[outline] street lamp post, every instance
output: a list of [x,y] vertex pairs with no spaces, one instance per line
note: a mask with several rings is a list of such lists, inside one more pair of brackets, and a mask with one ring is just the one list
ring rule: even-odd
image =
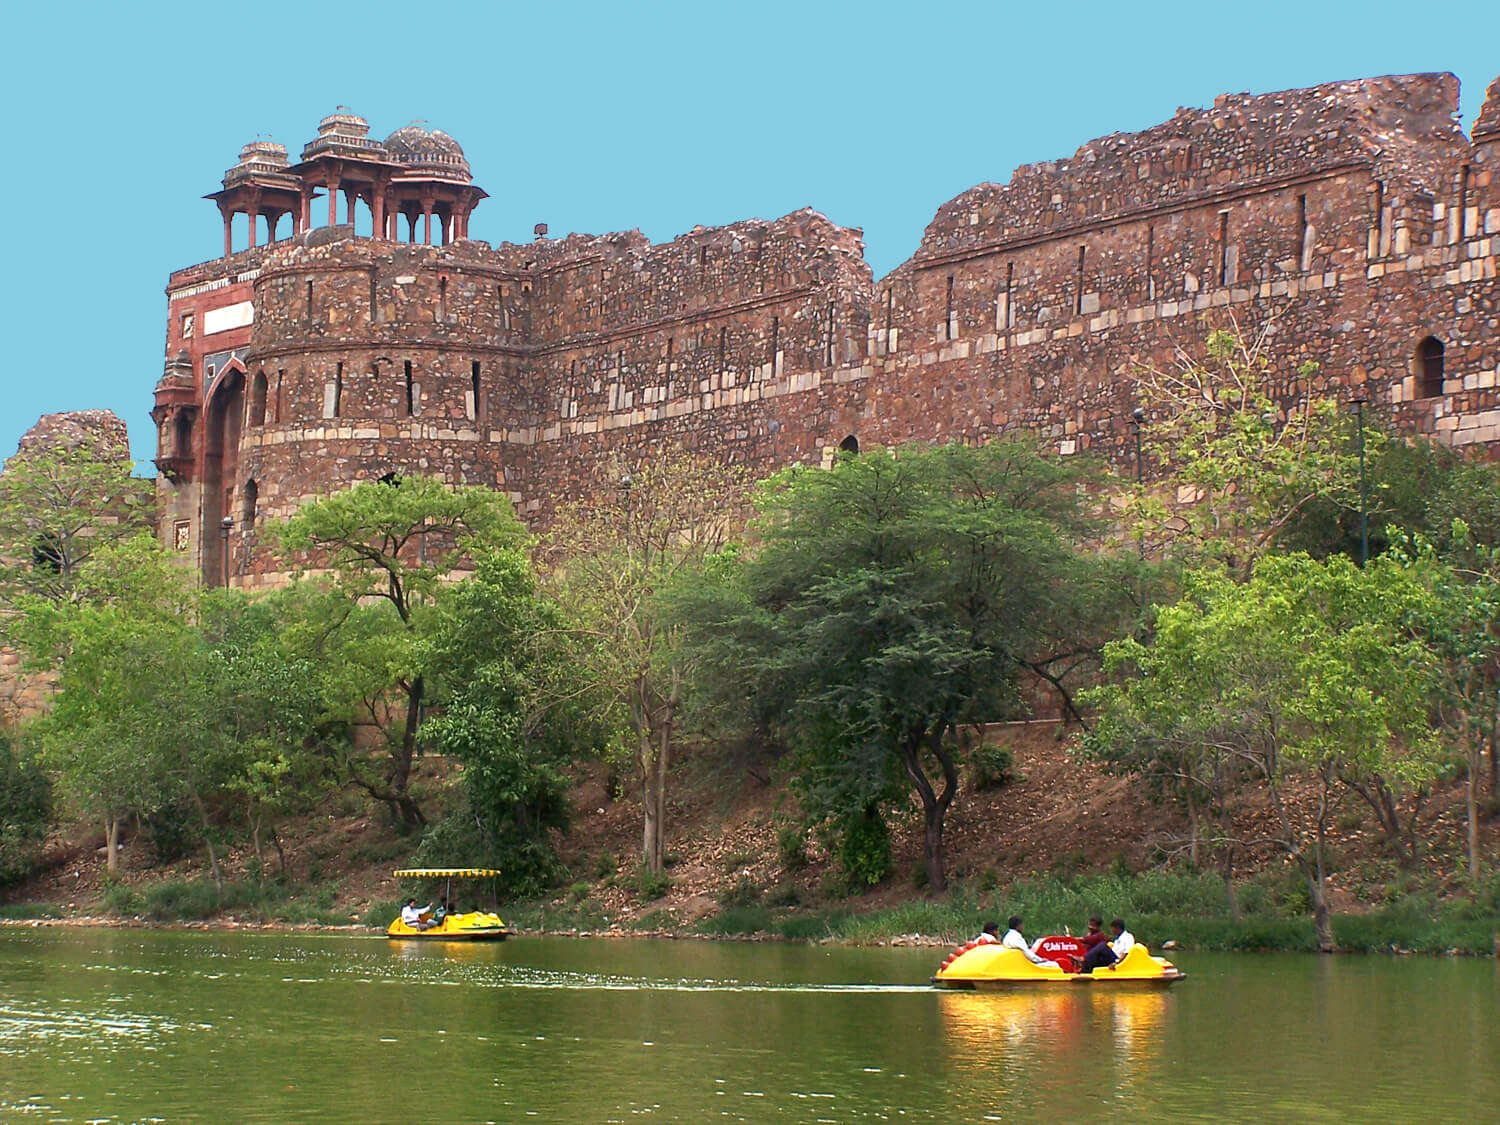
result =
[[1356,415],[1359,468],[1360,510],[1360,535],[1361,567],[1367,563],[1369,555],[1367,509],[1367,492],[1365,446],[1363,423],[1363,410],[1368,399],[1362,390],[1352,400]]
[[231,516],[226,515],[221,519],[220,524],[222,575],[222,584],[227,590],[229,583],[229,537],[235,521]]

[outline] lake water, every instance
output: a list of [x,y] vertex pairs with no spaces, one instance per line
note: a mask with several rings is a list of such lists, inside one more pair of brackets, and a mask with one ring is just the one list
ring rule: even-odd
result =
[[0,927],[0,1121],[268,1121],[621,1122],[639,1120],[790,1122],[1084,1120],[1122,1112],[1139,1121],[1500,1121],[1500,964],[1493,960],[1181,954],[1189,979],[1169,992],[948,993],[925,984],[943,951],[730,943],[522,938],[491,945],[400,944],[374,937]]

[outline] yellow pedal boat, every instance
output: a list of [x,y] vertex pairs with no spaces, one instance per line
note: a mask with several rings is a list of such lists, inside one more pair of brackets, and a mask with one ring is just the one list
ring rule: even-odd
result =
[[1092,973],[1069,972],[1056,962],[1040,965],[1032,962],[1019,950],[987,942],[963,949],[944,964],[930,980],[935,986],[952,989],[996,989],[1038,986],[1088,986],[1109,987],[1132,986],[1165,987],[1185,978],[1185,974],[1169,961],[1151,955],[1144,945],[1134,945],[1116,965],[1094,969]]
[[[429,911],[422,913],[418,926],[407,925],[399,916],[387,927],[388,938],[406,940],[471,941],[503,941],[509,933],[499,915],[495,912],[479,911],[446,914],[439,918]],[[475,868],[403,869],[392,873],[399,878],[432,878],[445,880],[444,902],[452,902],[451,885],[453,879],[490,878],[500,875],[497,869]]]

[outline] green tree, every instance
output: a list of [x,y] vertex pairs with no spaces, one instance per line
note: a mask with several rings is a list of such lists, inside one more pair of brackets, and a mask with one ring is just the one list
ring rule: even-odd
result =
[[57,599],[71,595],[80,568],[98,548],[148,531],[153,495],[152,482],[132,476],[134,465],[122,449],[115,455],[82,444],[74,448],[59,446],[24,451],[9,459],[0,473],[0,595],[10,599],[27,593]]
[[[480,554],[473,575],[453,589],[440,606],[428,641],[434,673],[436,714],[426,723],[426,738],[449,759],[461,763],[467,803],[457,815],[474,819],[484,851],[479,855],[433,854],[434,842],[424,841],[424,862],[463,866],[486,862],[499,866],[512,890],[535,890],[549,882],[560,868],[550,834],[568,827],[570,782],[565,771],[578,757],[600,751],[602,731],[593,721],[593,684],[569,652],[569,635],[557,606],[539,593],[529,563],[520,550],[510,549]],[[466,838],[439,825],[441,840]]]
[[1465,523],[1458,519],[1450,532],[1450,547],[1469,564],[1459,568],[1441,560],[1430,546],[1418,538],[1399,545],[1393,553],[1417,576],[1430,598],[1412,612],[1414,625],[1429,642],[1442,666],[1436,694],[1438,718],[1453,740],[1465,774],[1466,844],[1469,878],[1477,880],[1480,874],[1479,793],[1483,748],[1488,739],[1493,767],[1496,725],[1500,722],[1500,555],[1470,540]]
[[668,777],[692,670],[692,657],[680,645],[681,628],[663,604],[667,590],[724,546],[737,527],[749,485],[743,469],[677,451],[666,451],[637,464],[607,466],[595,480],[588,500],[561,506],[548,540],[551,588],[569,618],[577,651],[599,689],[600,725],[627,731],[641,787],[643,812],[643,862],[658,875],[664,868]]
[[[1132,514],[1140,538],[1152,551],[1179,557],[1191,564],[1218,561],[1243,578],[1257,560],[1291,532],[1304,531],[1309,511],[1359,510],[1359,468],[1351,418],[1332,398],[1309,397],[1282,401],[1275,393],[1276,370],[1263,338],[1247,339],[1236,331],[1220,330],[1209,335],[1201,358],[1183,353],[1175,365],[1142,369],[1137,374],[1137,392],[1150,419],[1144,427],[1150,457],[1168,474],[1169,499],[1155,489],[1142,496]],[[1385,436],[1373,426],[1367,432],[1367,457],[1381,457]],[[1315,377],[1318,365],[1304,362],[1293,375],[1305,383]]]
[[[1301,556],[1261,558],[1247,581],[1239,584],[1220,572],[1195,572],[1183,600],[1159,610],[1150,643],[1127,638],[1106,647],[1106,669],[1117,678],[1089,694],[1100,716],[1090,740],[1096,752],[1135,770],[1176,770],[1178,761],[1222,755],[1248,783],[1225,791],[1237,807],[1254,793],[1266,799],[1272,814],[1264,833],[1230,841],[1245,848],[1271,844],[1299,869],[1307,883],[1319,940],[1324,949],[1333,945],[1326,895],[1329,827],[1343,792],[1383,788],[1397,795],[1422,790],[1441,769],[1442,751],[1427,712],[1439,671],[1432,650],[1410,624],[1427,599],[1414,575],[1396,560],[1378,560],[1364,571],[1342,556],[1322,562]],[[1293,791],[1310,802],[1310,814],[1295,807]],[[1232,810],[1223,819],[1226,833],[1233,822]]]
[[[362,705],[364,716],[380,733],[385,747],[384,767],[372,770],[351,756],[349,779],[388,807],[394,819],[410,830],[422,826],[426,819],[409,789],[419,751],[418,729],[426,696],[426,671],[421,637],[428,608],[476,549],[519,542],[525,534],[506,497],[483,488],[449,488],[439,480],[413,477],[390,481],[365,482],[305,506],[277,530],[282,549],[304,567],[326,572],[349,602],[350,613],[330,626],[334,644],[343,641],[340,657],[352,673],[346,685]],[[393,693],[401,703],[394,711],[388,703]]]
[[172,694],[193,666],[192,591],[184,575],[149,538],[141,537],[99,549],[75,577],[85,596],[66,603],[35,594],[21,598],[12,634],[31,661],[57,669],[57,687],[49,711],[32,724],[46,765],[57,773],[61,789],[77,806],[97,816],[105,829],[108,871],[116,872],[120,825],[124,816],[160,807],[170,788],[168,762],[178,754],[184,715],[195,717],[193,699],[179,700]]
[[1085,511],[1090,470],[1080,461],[1046,458],[1023,443],[997,442],[981,447],[908,448],[842,457],[826,472],[793,469],[774,477],[760,496],[761,516],[753,531],[760,544],[738,576],[729,575],[690,609],[696,649],[721,680],[742,683],[793,748],[792,762],[807,815],[827,817],[880,848],[868,825],[873,812],[891,807],[902,792],[916,797],[923,810],[925,871],[931,888],[945,888],[942,839],[945,818],[958,790],[957,727],[1007,718],[1022,710],[1022,681],[1052,666],[1061,640],[1072,653],[1100,645],[1118,621],[1101,612],[1084,632],[1081,604],[1106,605],[1120,575],[1109,559],[1078,547],[1095,528]]
[[25,876],[30,870],[49,827],[51,812],[51,786],[45,774],[31,756],[18,749],[7,732],[0,731],[0,887]]

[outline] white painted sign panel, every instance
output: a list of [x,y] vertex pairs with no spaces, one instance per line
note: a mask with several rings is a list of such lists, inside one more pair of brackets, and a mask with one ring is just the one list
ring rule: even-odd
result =
[[211,335],[233,329],[252,325],[254,318],[253,301],[244,301],[238,303],[206,311],[202,318],[204,335]]

